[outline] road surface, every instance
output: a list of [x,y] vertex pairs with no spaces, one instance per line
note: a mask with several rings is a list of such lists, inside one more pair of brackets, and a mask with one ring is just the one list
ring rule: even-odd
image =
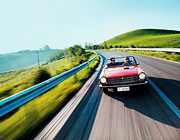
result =
[[[128,93],[120,94],[114,93],[105,94],[98,86],[98,77],[100,73],[100,69],[94,82],[90,89],[82,100],[75,109],[57,134],[54,139],[76,139],[105,140],[176,140],[180,139],[180,120],[177,116],[164,101],[153,88],[150,84],[147,85],[143,94],[136,90]],[[140,63],[141,68],[146,72],[150,79],[174,104],[180,110],[180,64],[149,57],[138,55],[133,54]],[[117,52],[97,51],[101,54],[107,58],[114,57],[118,57],[127,55],[128,54]]]

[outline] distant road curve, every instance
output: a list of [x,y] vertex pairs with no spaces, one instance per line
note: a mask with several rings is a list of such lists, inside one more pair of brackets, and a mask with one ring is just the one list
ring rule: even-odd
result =
[[152,51],[165,52],[169,52],[180,53],[180,48],[113,48],[110,50],[138,50],[143,51],[141,50],[146,51]]

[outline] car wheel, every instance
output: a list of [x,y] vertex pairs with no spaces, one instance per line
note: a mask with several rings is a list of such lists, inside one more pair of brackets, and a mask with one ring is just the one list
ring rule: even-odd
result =
[[137,94],[142,95],[140,94],[144,94],[145,88],[145,86],[143,85],[139,86],[137,86],[136,89]]
[[109,93],[107,88],[103,88],[103,92],[107,94],[108,93]]

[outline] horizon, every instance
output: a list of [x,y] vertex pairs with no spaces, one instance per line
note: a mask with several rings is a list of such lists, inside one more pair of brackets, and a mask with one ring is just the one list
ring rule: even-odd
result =
[[[163,30],[176,31],[180,32],[179,30],[175,30],[163,29],[149,28],[145,28],[141,29],[136,29],[126,32],[125,32],[121,34],[116,35],[106,40],[106,41],[120,35],[133,31],[140,30],[152,29],[159,30]],[[35,50],[31,49],[27,49],[19,50],[14,52],[4,53],[2,54],[7,54],[16,53],[20,51],[27,51],[25,50],[32,51],[41,51],[39,50],[43,48],[38,48],[40,49],[33,49]],[[51,50],[55,50],[59,48],[50,48]],[[80,44],[73,44],[76,45],[82,45]],[[64,49],[68,48],[67,46],[66,48],[62,48]],[[98,44],[94,44],[92,45],[96,45]],[[83,44],[82,47],[84,47]],[[101,43],[103,43],[102,41]],[[71,47],[70,45],[69,47]],[[1,53],[0,55],[2,55]],[[99,44],[100,44],[100,43],[99,42]],[[73,46],[73,45],[72,44],[72,46]]]
[[95,44],[99,44],[118,35],[131,31],[141,29],[159,29],[180,31],[180,25],[179,27],[180,20],[177,15],[180,15],[180,1],[176,0],[169,2],[168,0],[148,1],[147,0],[143,1],[137,0],[129,2],[123,0],[103,1],[102,0],[94,2],[95,1],[71,0],[54,1],[44,0],[37,1],[33,0],[15,0],[11,1],[1,2],[0,8],[2,20],[0,26],[2,29],[0,33],[1,39],[1,43],[0,54],[3,54],[17,52],[23,50],[38,50],[47,44],[52,49],[64,49],[74,45],[79,44],[83,46],[85,42]]

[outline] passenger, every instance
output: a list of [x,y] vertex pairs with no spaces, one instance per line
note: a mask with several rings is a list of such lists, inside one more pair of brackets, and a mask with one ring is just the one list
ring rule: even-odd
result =
[[129,57],[125,57],[124,59],[124,63],[121,65],[125,66],[129,66],[133,65],[132,61],[130,61]]

